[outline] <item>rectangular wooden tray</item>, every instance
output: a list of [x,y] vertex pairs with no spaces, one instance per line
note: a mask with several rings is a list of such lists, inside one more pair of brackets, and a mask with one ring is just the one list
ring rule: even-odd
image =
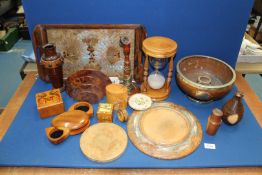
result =
[[[122,49],[119,44],[120,36],[127,36],[131,43],[130,59],[131,63],[131,69],[134,79],[138,82],[142,81],[143,68],[142,59],[142,52],[141,50],[142,42],[146,36],[146,31],[143,25],[137,24],[42,24],[36,26],[33,32],[33,44],[39,76],[43,81],[49,81],[47,73],[40,64],[40,59],[43,52],[42,46],[48,43],[53,43],[57,46],[57,51],[63,55],[64,59],[64,63],[63,68],[64,78],[67,78],[71,74],[81,69],[92,68],[100,70],[109,76],[122,77],[123,71],[123,63],[124,57]],[[95,63],[90,61],[90,54],[93,54],[95,59]],[[88,47],[94,48],[94,52],[91,53],[88,49]]]

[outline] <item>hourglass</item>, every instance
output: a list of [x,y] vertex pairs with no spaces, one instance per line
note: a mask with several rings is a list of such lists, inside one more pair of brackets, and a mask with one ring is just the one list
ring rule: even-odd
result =
[[[153,101],[160,101],[166,99],[169,95],[171,90],[170,85],[172,79],[173,67],[173,62],[177,47],[177,43],[173,40],[165,37],[155,36],[156,37],[151,37],[144,40],[143,42],[142,49],[145,54],[144,69],[143,84],[142,82],[141,89],[142,93],[143,93],[151,97]],[[168,70],[167,77],[166,79],[164,73],[162,73],[164,69],[167,64],[168,64]],[[152,67],[153,67],[154,71],[152,71],[149,75],[149,62]]]

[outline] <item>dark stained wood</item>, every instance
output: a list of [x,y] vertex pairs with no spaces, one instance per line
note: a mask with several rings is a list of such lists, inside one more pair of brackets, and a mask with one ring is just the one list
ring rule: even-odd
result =
[[70,76],[69,76],[65,82],[65,88],[68,95],[76,100],[81,101],[85,101],[91,103],[91,104],[96,103],[102,98],[106,95],[105,89],[106,85],[110,84],[112,82],[111,81],[106,75],[101,72],[96,70],[87,69],[85,70],[81,70],[76,72]]
[[244,107],[242,103],[242,99],[243,95],[242,92],[236,92],[236,93],[230,100],[226,102],[222,108],[222,110],[224,114],[222,118],[223,122],[229,125],[235,125],[240,122],[243,116],[244,112]]

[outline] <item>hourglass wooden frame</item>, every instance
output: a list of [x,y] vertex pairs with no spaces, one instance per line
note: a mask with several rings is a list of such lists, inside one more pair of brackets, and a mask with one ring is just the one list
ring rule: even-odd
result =
[[[143,82],[141,85],[141,92],[151,97],[153,101],[160,101],[165,99],[169,96],[171,89],[170,85],[171,83],[173,71],[174,58],[176,53],[177,47],[177,43],[173,40],[165,37],[155,36],[156,37],[151,37],[144,40],[143,42],[142,49],[145,55],[144,65]],[[149,67],[149,57],[151,57],[154,59],[162,59],[169,58],[167,79],[166,77],[165,79],[165,83],[163,87],[159,89],[154,89],[150,87],[148,83]]]

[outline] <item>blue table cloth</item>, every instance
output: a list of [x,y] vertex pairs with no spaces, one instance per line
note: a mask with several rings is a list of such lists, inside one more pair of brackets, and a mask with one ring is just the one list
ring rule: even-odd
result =
[[[91,161],[84,156],[80,149],[79,142],[81,135],[71,136],[65,141],[57,146],[49,142],[45,134],[45,128],[49,127],[53,117],[45,119],[40,119],[37,109],[35,99],[35,94],[41,92],[49,90],[52,86],[38,79],[32,88],[16,117],[0,144],[0,166],[25,166],[48,167],[61,167],[84,168],[191,168],[214,167],[256,166],[262,166],[262,131],[256,120],[244,101],[245,110],[243,119],[237,126],[228,126],[223,123],[215,136],[208,136],[205,132],[205,128],[208,116],[210,115],[212,109],[216,107],[221,108],[226,101],[231,98],[236,90],[235,86],[227,96],[222,99],[208,104],[199,104],[192,101],[187,98],[176,85],[175,81],[172,82],[172,92],[166,101],[172,102],[183,106],[194,113],[200,121],[203,131],[203,138],[201,143],[197,150],[186,157],[176,160],[161,160],[153,158],[140,152],[129,140],[128,145],[126,150],[120,158],[114,161],[107,163],[99,163]],[[62,94],[66,111],[75,101],[64,92]],[[120,123],[114,113],[114,122],[122,127],[126,130],[126,123]],[[204,143],[208,143],[215,144],[216,149],[205,149]],[[91,125],[97,122],[96,115],[91,120]],[[133,111],[128,108],[129,115]],[[94,107],[96,112],[97,107],[97,103]],[[102,102],[106,101],[105,96]]]

